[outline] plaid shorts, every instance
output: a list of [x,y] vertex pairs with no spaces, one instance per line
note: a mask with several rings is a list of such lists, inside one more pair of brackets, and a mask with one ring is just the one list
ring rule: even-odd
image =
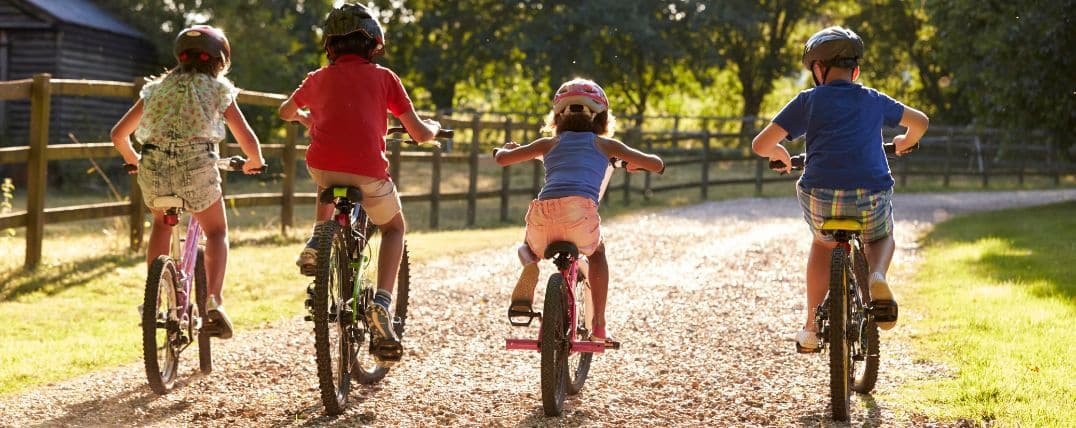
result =
[[816,188],[807,189],[797,185],[797,195],[806,221],[817,238],[826,241],[833,241],[832,236],[822,236],[820,229],[825,219],[841,217],[857,219],[865,226],[860,235],[864,242],[872,242],[889,236],[893,229],[892,188],[878,191],[863,189],[853,189],[849,190]]
[[197,213],[208,208],[222,198],[221,177],[215,162],[220,158],[213,144],[199,143],[191,145],[177,147],[144,149],[138,165],[137,181],[143,193],[144,201],[148,207],[153,208],[153,199],[162,196],[176,196],[184,201],[188,210]]

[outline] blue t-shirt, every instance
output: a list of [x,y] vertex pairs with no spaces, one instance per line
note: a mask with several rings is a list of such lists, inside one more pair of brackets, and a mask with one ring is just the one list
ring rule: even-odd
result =
[[886,190],[894,184],[883,148],[881,126],[892,127],[898,126],[904,111],[904,105],[873,89],[842,80],[800,92],[772,121],[788,132],[787,140],[793,140],[806,133],[806,164],[799,184],[805,188]]

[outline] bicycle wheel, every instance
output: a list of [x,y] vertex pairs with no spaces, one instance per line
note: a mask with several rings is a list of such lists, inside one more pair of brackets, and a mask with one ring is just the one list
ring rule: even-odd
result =
[[865,256],[860,248],[855,248],[853,268],[860,297],[855,318],[855,323],[858,327],[855,339],[857,343],[857,352],[862,358],[861,362],[853,357],[853,374],[852,389],[857,392],[865,394],[871,392],[875,386],[878,374],[880,356],[878,327],[874,321],[867,316],[866,308],[870,301],[868,277],[869,270]]
[[346,238],[337,223],[330,221],[317,226],[315,233],[318,254],[314,287],[313,315],[315,338],[315,352],[321,396],[327,412],[331,415],[340,414],[346,404],[350,388],[350,378],[349,369],[357,347],[350,341],[349,332],[353,314],[346,307],[345,303],[349,297],[350,266]]
[[147,379],[152,390],[158,394],[165,394],[172,389],[177,375],[180,340],[182,334],[180,324],[175,318],[179,312],[177,306],[176,287],[180,282],[174,262],[170,257],[161,255],[151,264],[147,278],[142,313],[143,353]]
[[[204,249],[199,247],[197,251],[194,272],[194,280],[196,299],[196,307],[197,313],[193,313],[191,317],[197,316],[201,317],[203,327],[206,320],[206,314],[208,298],[207,281],[204,258]],[[201,331],[197,331],[199,354],[199,363],[200,371],[204,373],[210,373],[212,369],[211,350],[210,335]]]
[[850,375],[850,349],[848,336],[849,316],[848,270],[846,266],[846,251],[839,246],[832,251],[830,283],[829,288],[828,328],[830,379],[831,401],[833,420],[844,421],[848,420],[850,401],[849,379]]
[[[576,322],[576,334],[578,338],[585,338],[589,335],[591,326],[589,317],[593,317],[592,310],[589,306],[591,298],[589,284],[586,280],[579,279],[574,287]],[[567,395],[574,395],[580,392],[584,385],[594,353],[577,352],[568,354],[568,367],[567,371],[569,376],[567,390]]]
[[557,416],[561,414],[567,388],[568,368],[567,313],[564,303],[564,278],[558,273],[554,273],[550,278],[547,285],[540,336],[541,366],[541,389],[544,411],[547,416]]
[[[393,289],[393,297],[390,312],[394,314],[394,331],[402,342],[408,304],[410,271],[408,250],[405,242],[395,285]],[[383,379],[389,371],[389,367],[378,364],[370,353],[359,351],[351,371],[352,379],[362,384],[374,384]],[[369,291],[367,298],[372,298],[373,293],[376,289],[377,272],[375,268],[377,264],[377,255],[380,241],[373,241],[376,234],[376,228],[369,228],[368,233],[367,246],[371,255],[369,265],[363,272],[363,282]],[[367,300],[366,304],[373,304]]]

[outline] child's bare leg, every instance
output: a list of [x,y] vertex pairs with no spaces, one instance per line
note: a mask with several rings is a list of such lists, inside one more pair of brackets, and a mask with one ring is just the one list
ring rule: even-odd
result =
[[152,210],[153,220],[152,228],[147,246],[147,252],[146,257],[147,267],[161,255],[168,255],[171,239],[172,227],[168,225],[164,222],[164,211],[156,210]]
[[807,290],[807,303],[806,318],[803,329],[810,331],[818,331],[814,321],[815,310],[824,298],[827,291],[830,274],[831,253],[837,242],[825,242],[816,237],[813,241],[810,249],[806,274]]
[[379,253],[378,270],[378,288],[389,293],[393,292],[394,282],[397,276],[402,258],[406,224],[402,212],[398,212],[388,223],[378,226],[382,234]]
[[598,332],[604,332],[606,324],[605,315],[609,278],[607,260],[605,254],[604,242],[602,242],[588,259],[589,261],[589,269],[588,276],[592,294],[594,312],[593,323],[592,328]]
[[865,251],[868,262],[871,269],[871,273],[878,272],[885,276],[891,263],[892,258],[895,250],[895,242],[891,234],[884,238],[865,244]]
[[206,237],[205,258],[205,263],[207,278],[207,286],[209,294],[217,299],[217,303],[222,303],[222,287],[227,261],[229,246],[227,232],[228,227],[222,200],[218,199],[215,203],[205,210],[198,213],[193,214],[200,224]]

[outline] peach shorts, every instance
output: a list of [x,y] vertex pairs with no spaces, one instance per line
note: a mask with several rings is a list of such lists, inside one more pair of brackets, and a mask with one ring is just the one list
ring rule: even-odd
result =
[[571,196],[561,198],[531,201],[525,218],[526,224],[525,241],[531,249],[540,259],[549,244],[556,241],[568,241],[574,243],[582,254],[589,256],[596,250],[601,242],[600,219],[595,202],[587,197]]
[[308,166],[308,170],[313,180],[321,188],[328,188],[334,186],[349,186],[359,188],[363,194],[361,204],[369,218],[375,225],[382,225],[387,223],[398,213],[402,211],[402,204],[395,186],[391,180],[380,179],[348,173],[316,169]]

